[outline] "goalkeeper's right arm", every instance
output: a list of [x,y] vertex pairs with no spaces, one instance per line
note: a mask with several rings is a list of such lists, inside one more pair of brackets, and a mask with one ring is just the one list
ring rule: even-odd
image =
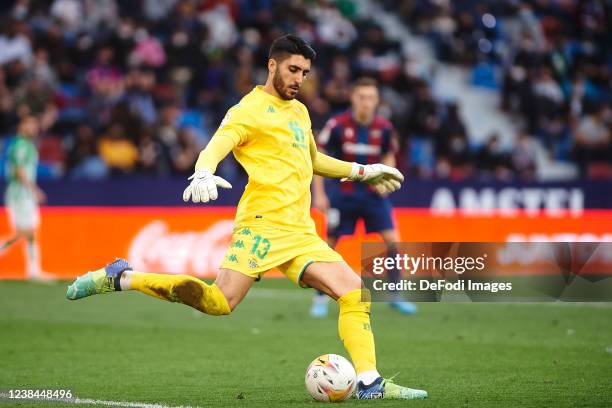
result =
[[233,139],[223,134],[216,134],[210,141],[206,147],[200,154],[196,163],[194,174],[190,177],[191,183],[184,191],[183,195],[183,199],[186,203],[191,199],[194,203],[207,202],[218,198],[217,187],[226,188],[232,188],[231,184],[224,179],[214,175],[219,162],[224,159],[235,146]]
[[195,170],[197,171],[201,169],[207,169],[213,174],[216,170],[217,166],[232,150],[235,146],[234,142],[230,137],[223,134],[216,134],[210,141],[205,148],[200,153],[195,165]]

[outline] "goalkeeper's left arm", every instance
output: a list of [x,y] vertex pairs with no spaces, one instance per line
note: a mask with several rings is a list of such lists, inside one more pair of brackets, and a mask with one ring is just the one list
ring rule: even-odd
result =
[[404,179],[403,175],[395,168],[381,164],[363,165],[339,160],[317,151],[314,137],[311,142],[311,153],[314,174],[325,177],[334,178],[340,178],[343,180],[361,181],[373,185],[380,194],[387,194],[396,191],[401,187],[401,183]]

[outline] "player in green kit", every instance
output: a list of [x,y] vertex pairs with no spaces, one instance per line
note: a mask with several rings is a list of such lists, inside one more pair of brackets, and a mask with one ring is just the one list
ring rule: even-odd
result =
[[0,254],[10,246],[22,238],[26,239],[28,244],[27,257],[28,261],[27,272],[28,277],[32,279],[40,279],[44,277],[41,272],[38,246],[35,237],[35,231],[39,224],[39,212],[38,205],[46,199],[44,192],[36,185],[36,171],[38,163],[38,153],[34,141],[39,132],[39,120],[33,116],[26,116],[20,121],[16,138],[9,146],[6,161],[7,165],[6,169],[7,185],[5,193],[5,204],[14,233],[12,237],[0,245]]

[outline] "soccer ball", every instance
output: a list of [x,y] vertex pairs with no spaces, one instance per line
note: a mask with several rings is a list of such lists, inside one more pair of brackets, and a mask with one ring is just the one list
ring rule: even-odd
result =
[[305,380],[306,387],[311,396],[317,401],[330,402],[340,402],[350,397],[355,390],[356,384],[356,373],[354,368],[350,362],[345,358],[339,355],[333,354],[326,354],[318,357],[309,365],[306,371]]

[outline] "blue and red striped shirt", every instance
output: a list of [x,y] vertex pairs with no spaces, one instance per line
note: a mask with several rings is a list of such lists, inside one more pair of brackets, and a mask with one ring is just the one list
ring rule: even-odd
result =
[[[373,164],[382,162],[383,157],[389,153],[396,153],[398,149],[396,140],[393,135],[394,131],[391,123],[382,116],[376,115],[369,125],[363,125],[355,120],[351,111],[347,111],[331,118],[326,124],[317,137],[317,144],[329,155],[341,160],[366,164]],[[352,183],[342,183],[341,191],[348,192],[359,190],[366,190],[366,186],[357,187]]]

